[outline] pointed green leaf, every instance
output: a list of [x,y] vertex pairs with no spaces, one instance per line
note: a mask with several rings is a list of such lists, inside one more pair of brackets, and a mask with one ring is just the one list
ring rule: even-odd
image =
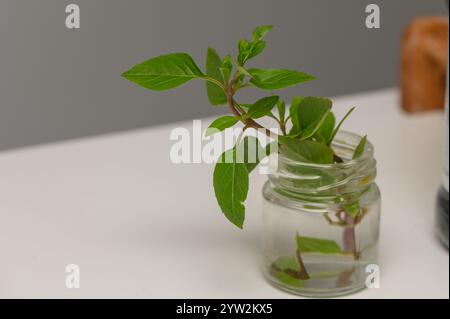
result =
[[321,118],[320,118],[310,125],[304,130],[302,131],[300,140],[304,140],[308,139],[312,137],[316,134],[323,124],[330,113],[330,109],[323,114]]
[[257,119],[267,115],[271,113],[271,111],[275,106],[280,98],[277,96],[268,96],[270,97],[265,97],[259,100],[252,105],[249,109],[247,115],[253,119]]
[[331,141],[331,137],[333,133],[335,122],[335,118],[334,114],[330,112],[327,116],[324,122],[317,133],[316,137],[321,140],[324,144],[330,145]]
[[332,103],[330,99],[318,97],[305,97],[300,103],[297,114],[299,126],[303,130],[309,127],[318,123],[322,118],[323,120],[324,115],[328,114],[332,107]]
[[317,142],[308,140],[302,141],[293,138],[281,136],[278,138],[281,145],[280,149],[282,153],[293,160],[301,162],[307,162],[319,164],[333,164],[333,153],[332,149],[324,144]]
[[241,54],[248,50],[250,46],[250,44],[247,40],[243,39],[241,39],[238,43],[238,53]]
[[179,86],[195,78],[200,78],[204,76],[191,57],[185,53],[172,53],[174,54],[163,55],[150,59],[133,67],[129,70],[123,73],[122,76],[130,81],[135,83],[145,88],[158,91],[171,89]]
[[359,214],[360,210],[360,205],[358,201],[352,203],[343,205],[343,207],[345,211],[346,214],[351,217],[354,218]]
[[228,83],[230,79],[233,68],[233,60],[231,56],[230,55],[226,55],[223,60],[221,65],[220,69],[222,76],[223,81],[224,83]]
[[305,98],[302,96],[297,96],[292,99],[289,111],[289,115],[291,120],[292,126],[292,127],[289,133],[290,136],[295,136],[299,134],[300,134],[300,126],[298,118],[298,109],[300,105],[301,101]]
[[249,174],[257,167],[260,162],[266,155],[266,151],[259,142],[257,138],[253,136],[246,136],[242,141],[235,146],[237,157],[238,162],[245,163],[247,170]]
[[331,136],[329,144],[333,141],[337,133],[344,122],[354,110],[355,108],[356,107],[352,107],[345,115],[338,124],[334,130],[332,136]]
[[306,280],[299,279],[300,266],[298,264],[297,260],[293,257],[280,257],[273,263],[270,270],[271,274],[281,282],[289,286],[297,287],[301,287],[305,285]]
[[256,42],[262,40],[273,28],[273,26],[271,25],[262,25],[264,26],[259,26],[254,29],[253,34],[253,39],[252,37],[253,42]]
[[244,67],[240,66],[237,67],[237,68],[240,75],[248,76],[251,77],[251,75]]
[[344,253],[340,247],[335,241],[315,238],[309,237],[305,237],[297,236],[297,249],[302,253],[309,253],[332,254],[342,254]]
[[222,131],[228,128],[233,126],[240,120],[236,117],[232,116],[222,116],[213,121],[207,129],[205,135],[205,136],[209,136]]
[[245,163],[239,163],[236,161],[235,148],[224,152],[216,164],[213,176],[213,182],[216,199],[223,213],[227,218],[231,222],[239,228],[243,227],[245,216],[245,208],[243,204],[247,196],[248,191],[249,179],[248,172]]
[[280,100],[279,102],[278,100],[277,107],[280,121],[284,122],[285,121],[285,117],[286,109],[285,102]]
[[367,140],[367,136],[364,136],[360,141],[356,148],[354,152],[353,158],[354,160],[360,158],[364,152]]
[[263,52],[266,46],[266,42],[261,40],[261,41],[256,42],[252,47],[246,59],[247,60],[248,60],[255,57]]
[[265,70],[259,69],[250,69],[247,71],[251,74],[252,78],[250,82],[257,87],[263,89],[268,90],[272,90],[281,89],[295,85],[304,82],[309,81],[315,79],[310,75],[304,73],[296,71],[281,69],[269,69]]
[[[222,75],[220,68],[222,67],[222,60],[218,54],[213,48],[209,47],[207,51],[206,62],[206,74],[220,82],[224,81]],[[213,105],[219,105],[227,103],[227,98],[224,91],[219,87],[215,84],[210,82],[206,82],[207,95],[210,103]]]
[[242,66],[250,59],[255,57],[263,52],[266,46],[266,42],[262,40],[268,32],[274,27],[267,25],[265,26],[260,26],[256,28],[253,33],[252,40],[251,42],[244,40],[240,40],[238,44],[238,65]]
[[251,49],[251,43],[250,43],[246,40],[243,39],[238,42],[238,56],[237,61],[239,66],[243,66],[244,65],[246,61],[246,57],[248,56]]

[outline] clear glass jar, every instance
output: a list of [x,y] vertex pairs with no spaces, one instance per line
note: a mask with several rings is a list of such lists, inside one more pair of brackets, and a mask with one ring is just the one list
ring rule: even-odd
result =
[[376,162],[373,156],[373,145],[368,140],[363,154],[358,160],[352,160],[353,153],[361,138],[356,134],[341,132],[336,137],[332,146],[336,154],[344,159],[344,163],[325,165],[297,162],[279,154],[277,171],[269,176],[269,180],[263,187],[264,202],[263,207],[263,247],[265,258],[264,272],[267,279],[275,286],[295,294],[314,297],[328,297],[348,294],[365,288],[368,274],[366,266],[377,263],[377,250],[379,234],[380,210],[380,192],[374,181],[376,176]]

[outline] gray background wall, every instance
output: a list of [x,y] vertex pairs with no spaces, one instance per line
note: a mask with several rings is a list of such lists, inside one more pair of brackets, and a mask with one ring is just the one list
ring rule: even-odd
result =
[[[269,45],[264,55],[255,61],[254,66],[268,66],[298,69],[316,75],[319,79],[303,86],[285,91],[287,97],[298,94],[334,95],[374,89],[397,85],[399,41],[403,27],[415,16],[447,13],[443,1],[407,0],[367,0],[229,0],[225,1],[203,0],[72,0],[0,0],[0,150],[164,123],[226,112],[224,108],[214,108],[208,105],[201,82],[192,82],[174,92],[150,92],[126,82],[119,76],[127,68],[152,56],[174,51],[188,51],[202,66],[206,47],[210,44],[223,54],[236,47],[235,43],[239,38],[248,37],[254,26],[262,24],[274,24],[277,28],[268,36]],[[381,30],[369,30],[364,27],[365,5],[376,2],[381,8]],[[79,4],[81,11],[81,30],[67,30],[65,26],[65,6],[71,2]],[[246,98],[252,97],[256,93],[252,92]]]

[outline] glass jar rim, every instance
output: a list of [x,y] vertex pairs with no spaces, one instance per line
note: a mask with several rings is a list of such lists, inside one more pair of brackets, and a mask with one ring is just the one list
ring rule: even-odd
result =
[[278,165],[276,171],[268,175],[268,177],[274,187],[281,192],[294,194],[313,194],[323,196],[334,196],[353,193],[354,194],[360,193],[367,189],[374,181],[376,177],[376,161],[373,156],[374,152],[373,145],[368,140],[362,154],[358,159],[352,159],[355,150],[363,137],[351,132],[342,131],[336,135],[332,145],[334,152],[340,157],[346,161],[342,163],[321,164],[297,161],[278,153]]
[[[347,169],[356,166],[364,162],[372,160],[374,156],[374,149],[373,144],[367,138],[364,150],[361,156],[356,159],[347,160],[342,163],[322,164],[315,163],[309,162],[303,162],[295,160],[281,154],[278,154],[278,161],[288,165],[296,165],[314,168],[323,169],[340,169],[338,168]],[[345,138],[354,140],[359,142],[364,137],[355,133],[348,131],[342,130],[337,133],[335,138],[333,141],[332,146],[344,146],[351,147],[354,151],[358,144],[349,144],[344,141]]]

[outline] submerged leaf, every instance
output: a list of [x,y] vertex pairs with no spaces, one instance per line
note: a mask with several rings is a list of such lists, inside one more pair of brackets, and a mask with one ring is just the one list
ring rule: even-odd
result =
[[343,254],[343,252],[339,245],[335,241],[323,239],[308,237],[297,236],[297,249],[302,253],[310,253],[333,254]]

